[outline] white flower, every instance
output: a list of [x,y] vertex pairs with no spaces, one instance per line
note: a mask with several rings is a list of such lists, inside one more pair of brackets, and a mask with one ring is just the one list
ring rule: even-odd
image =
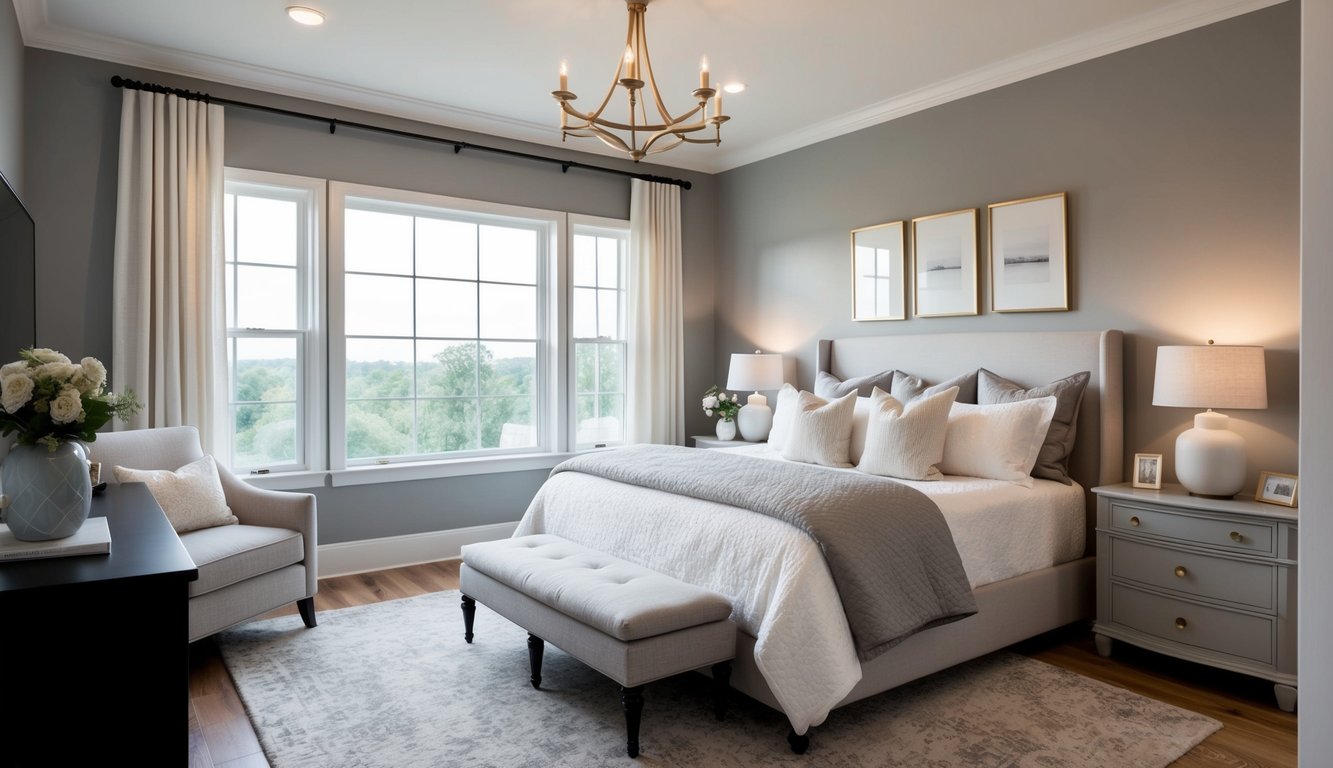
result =
[[25,360],[21,360],[0,366],[0,380],[14,374],[21,373],[26,375],[29,370],[29,363]]
[[6,412],[12,414],[16,412],[30,401],[33,390],[33,380],[23,373],[12,373],[0,380],[0,404]]
[[70,359],[65,355],[48,348],[31,349],[31,355],[42,363],[57,363],[70,364]]
[[61,390],[59,394],[50,404],[50,415],[53,422],[57,424],[66,424],[81,420],[85,417],[80,392],[70,385]]
[[81,367],[68,362],[53,361],[45,363],[32,370],[31,375],[35,380],[48,379],[53,379],[63,384],[71,382],[73,378],[83,372]]
[[84,357],[79,364],[80,372],[73,377],[71,382],[82,394],[97,394],[101,392],[106,380],[106,370],[100,361],[91,357]]
[[705,409],[705,412],[706,416],[712,417],[714,415],[714,411],[711,409]]
[[707,410],[716,408],[719,403],[719,398],[714,395],[710,395],[703,398],[703,407]]

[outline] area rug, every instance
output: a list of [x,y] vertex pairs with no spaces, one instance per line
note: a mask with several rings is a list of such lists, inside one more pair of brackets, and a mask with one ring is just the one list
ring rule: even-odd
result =
[[526,632],[478,604],[474,644],[465,644],[457,590],[321,613],[318,627],[308,631],[295,615],[256,621],[218,635],[217,642],[269,762],[275,768],[406,768],[448,766],[743,766],[993,768],[1113,767],[1156,768],[1164,767],[1222,726],[1217,721],[1013,653],[999,652],[834,711],[825,724],[813,729],[810,750],[800,757],[788,751],[784,716],[737,693],[725,722],[712,717],[709,679],[692,672],[647,686],[638,761],[627,758],[618,686],[548,643],[541,691],[529,687]]

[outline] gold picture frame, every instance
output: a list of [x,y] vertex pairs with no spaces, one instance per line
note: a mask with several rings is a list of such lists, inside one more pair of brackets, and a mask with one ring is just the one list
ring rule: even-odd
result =
[[1162,454],[1151,454],[1139,453],[1134,456],[1132,487],[1137,488],[1160,490],[1162,483]]
[[859,321],[903,320],[907,318],[906,238],[905,221],[900,220],[851,230],[852,302],[852,320]]
[[1289,507],[1298,507],[1298,487],[1299,481],[1297,475],[1276,472],[1264,471],[1260,473],[1255,495],[1255,501]]
[[913,309],[915,317],[939,317],[979,315],[978,224],[979,212],[977,208],[971,208],[912,218]]
[[991,310],[998,313],[1066,311],[1070,310],[1066,192],[1050,194],[991,204],[988,208]]

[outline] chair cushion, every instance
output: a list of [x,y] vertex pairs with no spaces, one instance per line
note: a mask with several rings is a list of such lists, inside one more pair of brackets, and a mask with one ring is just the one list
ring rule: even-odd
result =
[[304,541],[300,532],[289,529],[238,524],[203,529],[181,534],[180,539],[199,570],[199,578],[188,587],[190,597],[207,593],[286,566],[300,562],[304,559]]
[[468,545],[461,548],[464,563],[491,578],[601,632],[623,641],[638,640],[729,618],[732,606],[723,596],[553,535],[540,534]]

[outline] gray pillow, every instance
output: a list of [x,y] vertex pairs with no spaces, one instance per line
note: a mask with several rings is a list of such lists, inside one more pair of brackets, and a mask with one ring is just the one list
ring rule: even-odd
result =
[[894,374],[892,387],[890,391],[894,398],[905,404],[919,398],[933,395],[955,386],[960,388],[955,402],[970,404],[977,404],[977,385],[978,375],[976,371],[962,374],[943,382],[931,385],[918,377],[897,371]]
[[983,368],[978,373],[978,404],[1006,403],[1048,396],[1056,396],[1056,406],[1046,437],[1031,473],[1033,477],[1055,480],[1068,485],[1073,484],[1068,475],[1068,460],[1075,441],[1078,415],[1083,394],[1090,379],[1090,372],[1084,371],[1039,387],[1026,389]]
[[824,398],[838,398],[855,390],[859,397],[870,397],[876,386],[885,391],[890,391],[895,375],[894,370],[887,370],[879,373],[848,379],[844,381],[826,372],[821,371],[817,375],[814,388],[814,394]]

